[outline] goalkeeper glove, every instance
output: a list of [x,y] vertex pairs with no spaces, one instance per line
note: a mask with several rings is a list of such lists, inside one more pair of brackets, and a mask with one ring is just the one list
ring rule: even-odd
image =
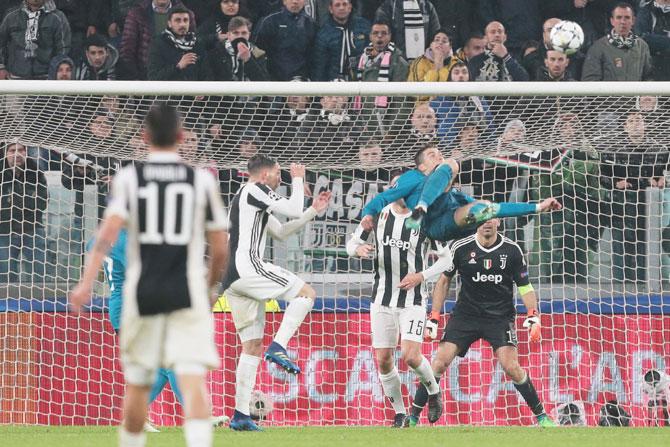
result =
[[539,314],[536,309],[531,309],[528,313],[523,325],[524,328],[529,328],[529,340],[532,342],[539,342],[541,338],[541,329],[540,318]]
[[440,319],[440,313],[437,311],[432,311],[428,316],[426,320],[425,326],[424,337],[425,340],[434,340],[437,338]]

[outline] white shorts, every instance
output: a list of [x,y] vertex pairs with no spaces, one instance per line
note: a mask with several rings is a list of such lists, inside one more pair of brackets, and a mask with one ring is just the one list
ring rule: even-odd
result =
[[206,369],[214,369],[219,367],[219,358],[214,339],[214,324],[212,312],[190,309],[182,309],[171,313],[148,316],[124,315],[120,332],[120,344],[121,358],[127,383],[135,385],[151,385],[155,378],[157,368],[180,368],[193,369],[199,367]]
[[[305,283],[301,278],[289,271],[273,264],[263,263],[264,271],[270,273],[266,276],[256,275],[246,276],[235,281],[224,292],[228,300],[236,330],[242,342],[263,338],[265,322],[265,301],[272,299],[281,299],[287,302],[298,296]],[[276,278],[278,277],[284,280],[280,282]]]
[[386,348],[396,348],[398,344],[398,339],[422,343],[426,313],[426,309],[422,306],[413,306],[402,308],[397,308],[385,306],[376,303],[372,303],[370,309],[372,336],[372,346],[377,349]]
[[263,302],[269,299],[276,299],[289,300],[297,296],[304,285],[304,281],[293,273],[283,268],[270,263],[263,263],[262,266],[263,275],[254,273],[243,276],[232,283],[229,287],[235,294],[244,296]]

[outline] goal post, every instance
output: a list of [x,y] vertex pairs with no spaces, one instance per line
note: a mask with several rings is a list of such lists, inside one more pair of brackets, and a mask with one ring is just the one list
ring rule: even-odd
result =
[[[169,101],[180,109],[187,132],[180,149],[184,158],[217,174],[226,206],[247,177],[245,162],[253,153],[267,153],[283,164],[299,161],[307,165],[306,207],[320,190],[332,190],[331,205],[299,234],[284,241],[269,241],[266,258],[300,275],[316,289],[318,298],[313,311],[287,349],[305,372],[295,377],[263,363],[256,388],[271,397],[275,406],[266,423],[276,425],[386,425],[393,415],[383,396],[371,345],[369,306],[374,273],[372,262],[348,257],[343,245],[360,220],[362,208],[402,170],[412,168],[415,151],[429,141],[462,164],[457,186],[474,197],[500,201],[538,201],[554,195],[565,207],[560,212],[521,219],[505,218],[502,232],[522,246],[540,302],[543,328],[541,345],[531,345],[518,317],[520,364],[529,372],[548,411],[559,417],[564,409],[580,409],[587,424],[596,425],[602,404],[616,398],[633,417],[633,425],[646,426],[649,401],[643,391],[645,373],[653,368],[670,374],[670,168],[669,164],[670,82],[622,83],[346,83],[269,83],[86,81],[4,81],[0,83],[0,139],[3,143],[0,185],[0,334],[0,423],[118,425],[123,384],[114,334],[107,320],[109,289],[100,282],[90,311],[76,316],[67,312],[66,292],[79,278],[85,250],[105,205],[109,177],[124,163],[144,159],[147,149],[141,135],[142,120],[154,101]],[[533,417],[485,343],[477,341],[464,358],[455,360],[442,379],[446,411],[439,424],[529,425]],[[215,308],[221,367],[209,376],[214,414],[232,414],[238,341],[224,299]],[[152,417],[158,424],[178,424],[180,410],[168,390],[151,407]],[[417,380],[402,361],[397,360],[408,405]],[[279,325],[284,304],[268,308],[266,343]],[[444,311],[454,308],[455,292],[452,288]],[[431,356],[437,343],[424,343],[424,355]],[[516,297],[520,316],[526,311]]]

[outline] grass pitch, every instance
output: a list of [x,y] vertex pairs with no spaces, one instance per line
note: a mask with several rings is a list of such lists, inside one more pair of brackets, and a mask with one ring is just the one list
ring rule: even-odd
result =
[[[670,446],[670,428],[566,428],[542,429],[535,427],[505,427],[501,428],[467,427],[424,427],[401,430],[383,427],[295,427],[291,428],[269,428],[261,433],[237,433],[225,428],[216,429],[214,446],[251,447],[323,447],[327,446],[358,447],[438,447],[465,447],[470,446],[521,447],[525,446],[544,447],[612,447],[616,446],[631,447]],[[0,446],[8,447],[117,447],[116,427],[58,427],[0,426]],[[148,435],[147,447],[184,447],[182,431],[178,428],[164,428],[161,433]]]

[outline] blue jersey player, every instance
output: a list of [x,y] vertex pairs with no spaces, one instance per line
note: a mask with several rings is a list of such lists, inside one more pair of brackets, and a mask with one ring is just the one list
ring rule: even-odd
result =
[[518,216],[560,209],[561,205],[555,198],[549,198],[539,203],[496,203],[476,199],[450,187],[459,170],[459,164],[453,159],[445,159],[435,144],[426,144],[415,155],[416,168],[407,172],[400,176],[395,186],[377,195],[363,210],[361,224],[366,231],[372,231],[373,219],[386,205],[403,198],[408,208],[413,209],[412,219],[406,221],[407,226],[414,229],[422,227],[428,237],[438,241],[446,241],[467,236],[474,233],[479,225],[491,219]]
[[[109,286],[111,294],[108,300],[108,313],[111,324],[114,330],[118,333],[121,319],[123,295],[123,285],[125,280],[127,231],[122,229],[117,240],[108,254],[103,263],[106,280]],[[150,392],[149,403],[152,403],[158,396],[169,381],[171,388],[180,404],[183,404],[182,395],[178,386],[176,376],[172,370],[162,368],[158,370],[156,380]],[[145,431],[158,431],[149,425],[145,425]],[[88,248],[92,247],[94,240],[91,240],[88,244]]]

